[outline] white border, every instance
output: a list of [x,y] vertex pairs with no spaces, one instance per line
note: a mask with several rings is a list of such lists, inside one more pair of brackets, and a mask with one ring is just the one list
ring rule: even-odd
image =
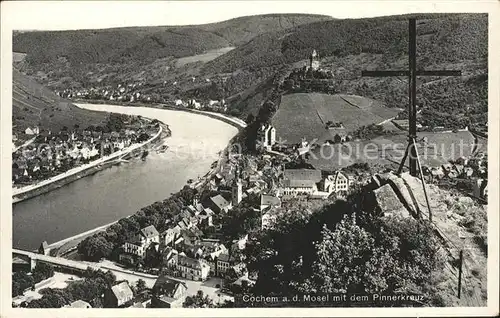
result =
[[[18,2],[10,1],[1,3],[1,109],[0,116],[1,146],[1,210],[1,263],[2,267],[1,288],[1,316],[10,317],[135,317],[139,316],[150,317],[178,316],[185,317],[216,317],[307,316],[325,317],[330,316],[363,317],[376,316],[474,316],[498,314],[498,220],[499,176],[498,172],[499,152],[498,142],[499,130],[499,77],[500,1],[423,1],[315,1],[267,1],[263,3],[250,1],[242,2],[226,1],[182,2],[110,1],[48,1]],[[478,308],[348,308],[335,308],[321,309],[317,308],[269,309],[260,308],[244,309],[98,309],[89,310],[61,309],[27,309],[11,308],[11,231],[11,142],[12,120],[11,116],[12,98],[12,29],[62,29],[111,27],[121,25],[143,25],[150,21],[156,25],[204,23],[225,20],[233,16],[267,13],[301,12],[336,15],[332,12],[338,12],[337,18],[431,12],[489,12],[489,142],[488,146],[489,168],[489,189],[490,195],[488,229],[489,250],[488,257],[488,307]],[[193,20],[181,22],[175,10],[181,10]],[[113,24],[105,23],[116,12],[121,18]],[[210,5],[210,11],[201,8]]]

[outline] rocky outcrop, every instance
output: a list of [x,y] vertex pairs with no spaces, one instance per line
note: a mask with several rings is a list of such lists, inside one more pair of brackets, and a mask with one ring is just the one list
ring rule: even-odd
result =
[[[428,218],[428,208],[421,180],[412,176],[408,173],[404,173],[399,176],[391,172],[382,174],[375,175],[372,180],[372,184],[373,200],[372,204],[382,215],[398,213],[403,216],[412,216],[416,218]],[[440,207],[438,203],[435,199],[437,195],[437,188],[433,185],[427,185],[426,188],[431,209]]]
[[378,188],[373,191],[375,202],[376,213],[384,216],[391,215],[401,215],[405,217],[409,217],[410,215],[407,209],[402,203],[389,184],[386,184]]

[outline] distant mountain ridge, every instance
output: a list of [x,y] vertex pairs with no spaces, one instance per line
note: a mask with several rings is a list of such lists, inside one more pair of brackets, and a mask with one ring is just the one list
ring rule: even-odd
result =
[[302,24],[331,19],[332,17],[321,15],[297,14],[272,14],[242,17],[216,23],[200,25],[177,26],[139,27],[93,30],[59,31],[43,31],[16,33],[13,38],[13,50],[17,52],[28,53],[27,60],[33,63],[46,63],[56,60],[61,57],[67,58],[70,63],[101,63],[120,62],[123,58],[144,59],[150,59],[161,58],[169,56],[180,57],[198,54],[208,50],[231,46],[237,46],[247,42],[252,38],[262,33],[292,28]]
[[287,64],[306,59],[314,48],[322,56],[344,57],[363,53],[380,54],[395,57],[407,53],[408,21],[409,16],[419,18],[417,32],[417,50],[420,57],[425,57],[424,61],[420,60],[419,66],[426,66],[431,64],[469,59],[487,58],[487,49],[488,45],[487,36],[488,14],[429,14],[424,15],[392,16],[364,19],[353,19],[320,21],[302,25],[288,31],[278,31],[260,35],[229,53],[210,62],[204,67],[207,72],[217,71],[222,72],[231,72],[237,69],[249,67],[266,67],[278,64]]
[[[149,27],[58,32],[39,32],[18,34],[14,38],[14,51],[21,52],[23,47],[31,48],[24,61],[16,65],[23,71],[36,77],[39,82],[56,89],[110,86],[134,82],[144,83],[140,93],[150,94],[155,101],[167,103],[179,98],[203,100],[224,98],[229,104],[229,114],[245,119],[248,114],[257,114],[262,105],[293,69],[304,67],[313,49],[318,52],[322,68],[334,74],[332,89],[335,93],[361,96],[379,101],[389,108],[406,108],[408,95],[405,78],[373,78],[361,77],[362,70],[385,70],[406,69],[408,65],[408,17],[417,17],[417,64],[420,69],[462,69],[462,77],[420,77],[417,82],[418,106],[422,107],[421,124],[458,128],[478,124],[484,127],[487,122],[488,36],[488,14],[418,14],[358,19],[335,19],[327,16],[307,15],[272,15],[243,17],[212,24],[177,27]],[[202,57],[196,55],[213,50],[222,51]],[[216,81],[223,77],[224,83]],[[179,57],[185,59],[178,64]]]

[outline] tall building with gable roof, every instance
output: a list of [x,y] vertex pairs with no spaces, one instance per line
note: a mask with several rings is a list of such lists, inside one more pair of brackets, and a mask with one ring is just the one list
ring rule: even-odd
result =
[[232,187],[232,195],[231,200],[232,198],[232,205],[235,206],[239,204],[241,202],[243,194],[242,183],[240,176],[239,169],[236,169],[235,176]]
[[320,66],[319,57],[315,49],[314,49],[311,55],[310,54],[309,68],[314,71],[318,70]]

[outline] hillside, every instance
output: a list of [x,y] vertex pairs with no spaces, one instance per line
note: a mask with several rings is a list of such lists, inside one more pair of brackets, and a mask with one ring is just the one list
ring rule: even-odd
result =
[[295,27],[302,24],[329,19],[332,17],[317,15],[292,14],[279,14],[275,15],[262,15],[243,17],[217,23],[192,26],[174,26],[140,27],[93,30],[25,32],[15,34],[13,38],[13,50],[17,52],[28,53],[27,60],[34,64],[55,62],[59,57],[66,57],[71,64],[88,63],[110,63],[123,62],[123,58],[131,59],[135,62],[140,62],[144,59],[160,58],[169,56],[180,57],[198,54],[208,50],[230,46],[239,46],[257,35],[270,31],[277,31]]
[[[362,96],[382,101],[389,107],[405,108],[407,104],[407,87],[406,80],[402,78],[361,78],[361,71],[378,69],[387,70],[408,68],[407,46],[408,30],[407,17],[393,16],[377,18],[322,21],[300,26],[291,30],[264,34],[204,65],[203,72],[209,73],[220,72],[244,72],[255,73],[272,69],[277,70],[286,65],[304,66],[307,58],[314,48],[319,54],[322,68],[333,71],[335,77],[335,92]],[[430,121],[436,126],[450,126],[450,128],[460,128],[468,124],[486,125],[487,119],[487,54],[488,20],[486,14],[450,14],[448,15],[427,15],[419,17],[417,28],[417,64],[419,68],[434,69],[455,69],[462,70],[463,76],[459,78],[449,78],[422,77],[418,79],[417,88],[419,106],[426,108],[424,121]],[[240,89],[252,88],[256,83],[250,80],[247,85],[239,84]],[[254,114],[258,111],[254,108],[245,110]],[[254,95],[266,95],[261,90]]]
[[[369,140],[352,141],[348,143],[323,146],[313,150],[310,157],[307,162],[316,168],[331,171],[347,167],[353,164],[367,163],[371,166],[388,167],[397,170],[402,159],[407,143],[407,134],[402,131],[390,135],[382,136]],[[430,167],[436,167],[461,157],[471,155],[474,148],[474,137],[469,131],[460,131],[456,132],[445,132],[441,133],[427,132],[418,132],[419,138],[427,138],[429,146],[425,146],[422,142],[417,143],[417,147],[422,165]]]
[[318,138],[322,141],[332,139],[325,126],[328,121],[337,122],[341,122],[344,126],[347,132],[352,132],[362,126],[366,126],[372,124],[378,124],[397,115],[398,110],[387,108],[375,101],[353,96],[333,95],[314,93],[307,94],[303,93],[289,94],[283,96],[279,107],[276,113],[272,119],[272,124],[276,129],[277,137],[286,139],[288,143],[299,143],[304,136],[309,141]]
[[235,46],[239,46],[249,41],[257,35],[269,32],[274,32],[282,30],[289,29],[302,25],[318,21],[329,20],[334,19],[330,16],[325,15],[303,14],[268,14],[264,15],[260,15],[241,17],[217,23],[204,25],[203,29],[207,31],[215,33],[224,38]]
[[[133,28],[90,31],[71,31],[58,33],[57,37],[32,33],[17,34],[14,38],[14,49],[18,52],[27,47],[32,49],[25,62],[16,63],[22,70],[36,77],[38,81],[51,88],[84,87],[115,85],[126,82],[146,82],[141,92],[154,93],[162,103],[179,98],[194,98],[204,100],[225,97],[231,114],[245,119],[248,114],[257,114],[262,104],[273,95],[273,91],[293,69],[302,67],[314,48],[319,54],[322,68],[334,74],[333,91],[338,94],[355,95],[381,101],[387,108],[407,108],[407,84],[405,78],[361,78],[361,71],[379,69],[405,69],[408,65],[407,48],[408,16],[392,16],[364,19],[331,19],[325,16],[287,15],[282,14],[239,18],[214,24],[178,27]],[[418,106],[422,108],[419,120],[422,124],[455,128],[472,127],[485,129],[487,121],[487,59],[488,19],[486,14],[428,14],[417,16],[417,66],[428,69],[462,69],[463,77],[420,77],[417,82]],[[51,57],[51,63],[39,62],[36,57]],[[76,42],[74,47],[65,42],[69,38]],[[225,78],[223,82],[209,79]],[[86,60],[95,62],[79,63]]]
[[[332,56],[341,58],[362,53],[383,54],[387,57],[397,58],[407,53],[408,41],[407,42],[408,31],[407,16],[391,16],[378,18],[334,20],[324,21],[306,24],[285,32],[277,32],[263,34],[228,54],[206,65],[207,70],[216,69],[221,72],[231,72],[241,68],[270,66],[276,64],[296,62],[307,58],[313,49],[317,50],[321,57]],[[418,52],[420,56],[425,58],[419,61],[420,66],[425,67],[439,63],[481,58],[487,58],[487,15],[462,14],[436,15],[420,15],[417,32]],[[391,62],[388,58],[385,62]]]
[[70,102],[60,98],[52,92],[38,83],[14,69],[13,72],[13,133],[17,134],[20,141],[30,139],[24,134],[25,128],[38,126],[42,130],[49,130],[56,132],[65,126],[69,128],[76,124],[83,128],[88,126],[101,124],[107,120],[107,114],[100,112],[94,112],[78,108]]

